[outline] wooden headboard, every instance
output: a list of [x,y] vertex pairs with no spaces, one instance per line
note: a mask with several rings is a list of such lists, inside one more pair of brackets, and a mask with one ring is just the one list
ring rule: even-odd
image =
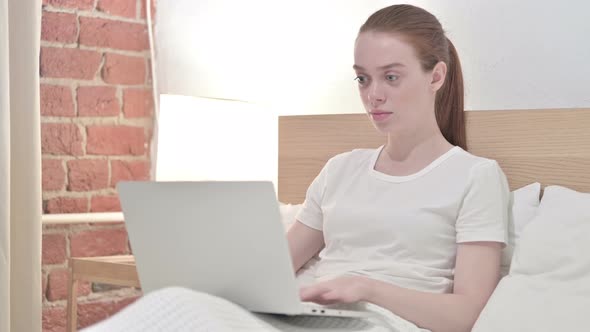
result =
[[[473,154],[497,160],[506,174],[512,189],[534,182],[540,182],[543,186],[552,185],[560,185],[584,192],[590,192],[590,109],[562,109],[542,110],[470,111],[466,112],[468,150]],[[307,188],[329,158],[339,153],[358,148],[375,148],[385,143],[385,137],[378,135],[365,114],[346,114],[344,115],[321,115],[283,116],[279,118],[279,176],[278,183],[279,201],[287,203],[301,203],[304,199]]]

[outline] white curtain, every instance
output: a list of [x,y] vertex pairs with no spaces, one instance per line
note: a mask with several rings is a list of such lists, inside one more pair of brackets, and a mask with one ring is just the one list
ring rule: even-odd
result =
[[34,332],[41,331],[41,164],[39,94],[39,66],[41,7],[41,0],[0,0],[0,332],[21,331]]

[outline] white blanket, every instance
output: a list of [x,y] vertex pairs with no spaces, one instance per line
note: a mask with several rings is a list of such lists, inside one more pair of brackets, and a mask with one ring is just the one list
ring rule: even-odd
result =
[[[114,316],[84,330],[86,332],[110,332],[193,331],[235,332],[254,331],[268,332],[287,331],[342,331],[342,328],[332,327],[328,324],[322,328],[307,328],[298,326],[296,322],[291,322],[287,319],[272,315],[254,314],[224,299],[207,294],[176,287],[172,287],[149,293]],[[367,305],[367,310],[377,313],[378,317],[366,319],[366,323],[345,330],[363,332],[421,332],[425,331],[383,309],[373,305]]]

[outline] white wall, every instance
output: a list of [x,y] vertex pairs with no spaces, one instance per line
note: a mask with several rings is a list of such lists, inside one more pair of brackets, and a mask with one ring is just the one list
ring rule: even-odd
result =
[[[299,0],[290,2],[273,0],[158,0],[156,40],[158,52],[158,68],[161,92],[245,100],[269,104],[281,114],[342,113],[355,113],[363,111],[353,79],[353,44],[359,27],[373,11],[397,1],[371,0]],[[467,96],[466,109],[494,109],[590,107],[590,1],[506,0],[485,1],[481,0],[427,1],[407,1],[423,7],[439,18],[458,49],[463,64]]]

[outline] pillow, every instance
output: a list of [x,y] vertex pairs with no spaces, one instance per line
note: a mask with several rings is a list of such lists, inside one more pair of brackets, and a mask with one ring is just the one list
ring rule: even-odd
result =
[[519,242],[515,249],[510,274],[502,279],[483,310],[474,327],[472,332],[533,331],[537,332],[552,331],[572,331],[587,330],[590,326],[590,316],[587,311],[590,306],[590,260],[587,256],[590,249],[590,194],[581,193],[559,186],[546,187],[537,215],[523,231]]
[[533,219],[537,212],[539,206],[539,202],[541,187],[540,183],[536,182],[518,189],[510,193],[508,231],[508,242],[502,252],[501,271],[501,275],[504,276],[508,274],[515,246],[519,241],[520,236],[525,226]]
[[587,255],[590,251],[590,193],[580,193],[573,190],[558,186],[546,187],[540,207],[538,216],[526,229],[515,252],[513,260],[514,266],[510,273],[525,275],[535,275],[543,272],[544,277],[563,282],[576,280],[582,276],[588,277],[590,273],[590,260]]

